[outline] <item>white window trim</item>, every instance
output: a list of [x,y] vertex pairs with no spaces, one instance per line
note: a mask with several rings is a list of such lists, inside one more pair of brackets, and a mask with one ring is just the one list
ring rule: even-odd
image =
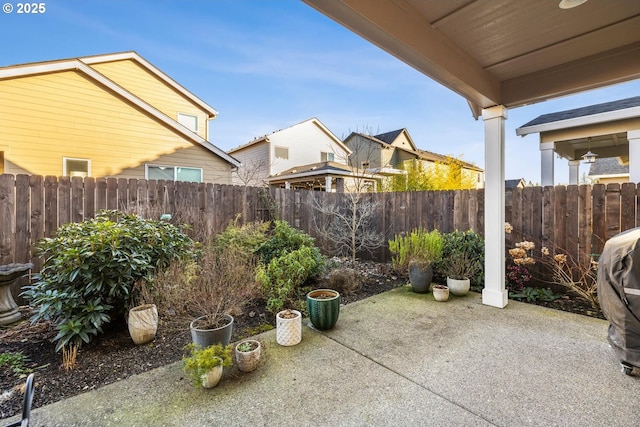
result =
[[[321,152],[321,161],[327,161],[332,162],[330,161],[335,161],[335,153],[331,152]],[[322,160],[323,155],[325,156],[327,160]]]
[[176,169],[179,168],[184,168],[189,169],[200,170],[201,180],[200,182],[204,182],[204,173],[203,168],[190,166],[173,165],[155,164],[145,164],[145,179],[149,179],[149,167],[162,168],[172,168],[174,172],[173,175],[173,181],[178,183]]
[[[184,113],[178,112],[177,115],[177,120],[180,124],[193,132],[197,133],[198,132],[199,124],[198,116],[193,114]],[[191,119],[195,119],[195,129],[193,129],[181,122],[181,117],[183,117]]]
[[67,160],[78,161],[86,161],[87,163],[87,177],[93,176],[91,174],[91,159],[81,158],[67,157],[63,157],[63,176],[68,176],[67,165]]

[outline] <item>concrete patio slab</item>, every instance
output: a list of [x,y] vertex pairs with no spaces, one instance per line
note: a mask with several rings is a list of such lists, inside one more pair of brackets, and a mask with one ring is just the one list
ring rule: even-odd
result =
[[449,426],[640,426],[640,377],[630,377],[620,373],[618,362],[606,341],[607,322],[601,320],[512,301],[504,310],[482,305],[480,295],[472,293],[464,297],[455,297],[444,303],[435,302],[430,294],[416,294],[404,287],[343,307],[335,329],[321,333],[305,326],[302,343],[292,347],[278,346],[274,330],[258,336],[265,346],[259,370],[246,374],[228,367],[220,386],[210,390],[195,389],[176,363],[34,410],[32,426],[273,426],[396,426],[400,425]]

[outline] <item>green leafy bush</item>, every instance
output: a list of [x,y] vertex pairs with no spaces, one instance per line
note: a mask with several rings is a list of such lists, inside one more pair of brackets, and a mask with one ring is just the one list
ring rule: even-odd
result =
[[232,246],[245,252],[250,253],[254,252],[267,241],[268,237],[267,233],[270,223],[257,221],[242,225],[238,225],[237,221],[233,221],[228,225],[226,229],[215,237],[213,244],[215,249],[223,251]]
[[84,341],[88,343],[98,332],[102,332],[102,326],[110,321],[113,313],[124,313],[131,300],[135,282],[143,278],[150,278],[155,270],[165,268],[173,259],[197,255],[195,243],[176,227],[166,222],[143,219],[133,214],[124,214],[117,211],[100,211],[95,218],[79,223],[71,223],[60,226],[54,237],[44,239],[37,244],[37,253],[45,258],[40,274],[36,276],[37,282],[27,287],[23,294],[36,309],[32,321],[43,319],[53,321],[59,333],[54,337],[57,351],[69,343],[79,345]]
[[32,370],[24,365],[29,361],[28,357],[21,352],[6,352],[0,354],[0,369],[5,367],[11,371],[14,375],[21,378],[27,376]]
[[205,348],[200,347],[190,343],[184,348],[188,355],[183,356],[183,368],[189,375],[194,385],[202,387],[202,376],[206,374],[215,367],[221,365],[225,367],[232,365],[232,353],[233,347],[230,345],[224,346],[221,344],[215,344]]
[[296,250],[302,247],[311,247],[315,248],[315,239],[303,232],[290,226],[286,221],[276,220],[274,227],[270,234],[269,238],[256,249],[256,253],[260,258],[261,262],[268,263],[273,259],[292,251]]
[[472,286],[479,287],[484,287],[484,239],[478,234],[472,230],[466,231],[461,231],[457,230],[452,232],[443,234],[444,241],[442,255],[442,260],[436,263],[434,267],[434,276],[437,281],[441,281],[446,280],[446,273],[447,261],[453,254],[462,254],[475,264],[475,275],[470,277]]
[[412,230],[409,234],[403,235],[396,235],[393,240],[389,240],[389,248],[392,255],[392,264],[393,268],[400,272],[406,272],[410,262],[415,261],[424,264],[436,262],[441,259],[443,247],[443,240],[442,236],[438,230],[427,231],[421,227]]
[[274,258],[267,264],[262,264],[258,267],[256,277],[262,288],[264,294],[267,300],[267,309],[274,313],[278,312],[284,307],[285,303],[290,303],[292,299],[298,296],[298,292],[306,280],[320,272],[323,264],[323,259],[319,251],[316,247],[303,246],[298,249],[285,253],[278,257]]

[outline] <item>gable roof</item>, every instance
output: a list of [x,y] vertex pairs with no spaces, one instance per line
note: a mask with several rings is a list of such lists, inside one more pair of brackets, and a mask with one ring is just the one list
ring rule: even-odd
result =
[[592,124],[635,117],[640,117],[640,96],[620,100],[592,105],[574,109],[545,114],[537,117],[516,130],[516,134],[522,136],[532,133],[542,132],[564,128],[580,126],[587,124]]
[[351,154],[351,150],[316,117],[311,118],[279,130],[274,131],[267,135],[255,138],[255,139],[249,142],[234,148],[228,150],[228,153],[231,153],[239,151],[262,142],[270,143],[269,136],[303,124],[311,122],[321,129],[323,132],[348,154]]
[[[236,167],[241,166],[239,161],[190,130],[116,83],[94,69],[81,58],[24,64],[5,67],[0,67],[0,81],[23,77],[59,72],[70,71],[77,72],[95,83],[104,87],[117,96],[139,108],[153,118],[188,140],[201,146]],[[137,57],[143,59],[133,52],[128,52],[127,55],[132,54],[132,58]],[[96,57],[90,57],[97,61]],[[104,58],[110,55],[103,55]]]
[[607,158],[596,159],[596,161],[590,165],[588,176],[612,176],[629,175],[629,164],[625,165],[621,163],[617,157],[613,157]]
[[380,134],[373,136],[376,138],[388,144],[392,144],[394,141],[405,129],[403,128],[404,129],[400,129]]

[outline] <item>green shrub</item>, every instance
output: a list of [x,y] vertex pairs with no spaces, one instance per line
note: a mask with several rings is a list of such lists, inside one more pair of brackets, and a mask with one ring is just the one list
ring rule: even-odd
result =
[[102,332],[102,326],[110,321],[112,313],[123,314],[132,298],[135,282],[143,278],[150,278],[155,270],[165,268],[172,260],[197,254],[194,242],[177,228],[166,222],[143,219],[133,214],[123,214],[116,211],[100,211],[95,218],[79,223],[71,223],[60,226],[54,237],[44,239],[37,244],[37,253],[45,258],[36,283],[27,287],[23,294],[36,309],[32,321],[43,319],[53,321],[59,333],[54,337],[57,351],[69,343],[79,345],[84,341],[88,343],[98,332]]
[[446,280],[446,261],[454,254],[463,254],[475,263],[476,267],[475,275],[470,277],[472,286],[479,287],[484,287],[484,249],[485,245],[484,240],[481,236],[472,230],[466,231],[461,231],[457,230],[452,232],[443,234],[444,241],[442,255],[442,260],[436,263],[434,267],[434,277],[439,281]]
[[443,239],[438,230],[433,230],[428,232],[421,227],[412,230],[408,235],[396,235],[393,240],[389,240],[389,248],[392,255],[392,264],[393,268],[400,272],[405,272],[410,262],[415,261],[425,264],[436,262],[441,259],[443,247]]
[[248,253],[253,253],[262,245],[266,242],[268,238],[267,234],[270,223],[257,221],[239,226],[237,221],[232,221],[223,232],[216,236],[213,243],[215,249],[223,251],[232,246]]
[[25,367],[25,364],[29,361],[28,357],[21,352],[6,352],[0,354],[0,368],[6,367],[9,370],[16,376],[21,378],[26,376],[33,371],[29,368]]
[[270,234],[269,238],[257,248],[256,253],[260,258],[261,262],[268,263],[273,259],[278,257],[284,254],[298,249],[302,247],[314,247],[315,239],[303,232],[290,226],[286,221],[276,220],[274,227]]
[[318,274],[323,266],[323,259],[319,251],[316,247],[303,246],[298,249],[285,253],[278,257],[274,258],[267,264],[262,264],[258,267],[256,277],[257,281],[261,284],[263,292],[267,300],[267,309],[274,313],[276,313],[282,309],[286,303],[290,303],[294,298],[298,297],[299,290],[306,280]]

